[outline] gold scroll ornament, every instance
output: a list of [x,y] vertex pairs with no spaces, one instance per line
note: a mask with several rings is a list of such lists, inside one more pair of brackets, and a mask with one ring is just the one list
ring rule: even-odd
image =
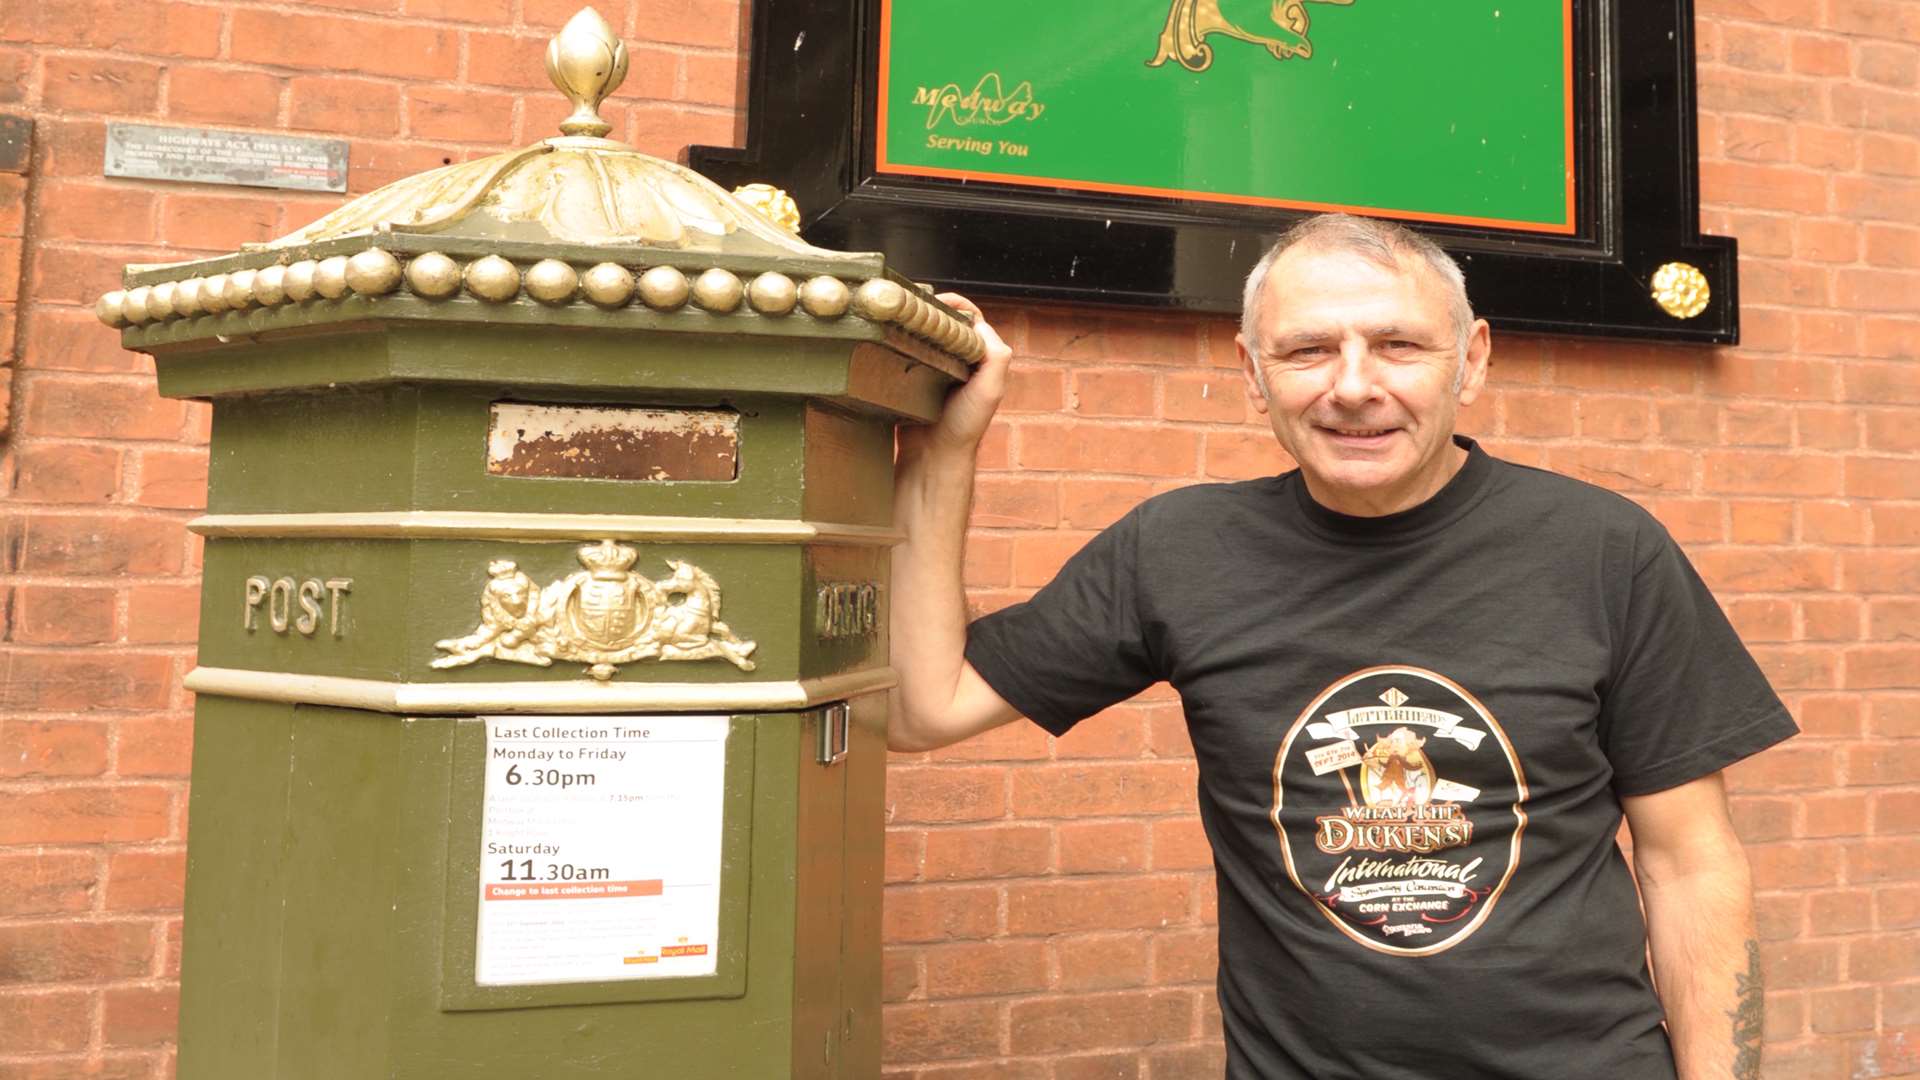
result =
[[510,559],[489,562],[489,579],[480,598],[481,623],[469,636],[436,642],[435,648],[448,654],[432,661],[432,668],[445,669],[490,659],[548,667],[555,659],[588,664],[587,674],[600,682],[611,679],[621,664],[644,660],[676,661],[723,658],[744,671],[753,671],[755,642],[742,640],[718,617],[721,591],[711,576],[689,563],[667,559],[673,575],[653,581],[630,570],[638,557],[636,550],[607,539],[577,549],[583,569],[541,588]]
[[[1236,24],[1221,11],[1220,0],[1173,0],[1165,26],[1160,36],[1158,52],[1147,66],[1159,66],[1174,58],[1191,71],[1205,71],[1213,62],[1213,48],[1204,40],[1210,35],[1221,34],[1262,46],[1277,60],[1312,57],[1312,44],[1307,35],[1310,20],[1305,6],[1308,0],[1272,0],[1270,13],[1271,25],[1248,29]],[[1354,0],[1311,0],[1322,3],[1351,4]]]
[[1690,264],[1676,261],[1666,263],[1659,267],[1652,277],[1650,292],[1656,303],[1671,316],[1681,319],[1693,318],[1705,310],[1711,297],[1710,284],[1702,271]]

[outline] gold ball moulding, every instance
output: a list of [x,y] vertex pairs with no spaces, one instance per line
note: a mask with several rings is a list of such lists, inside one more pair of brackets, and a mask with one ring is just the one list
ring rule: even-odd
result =
[[604,262],[591,267],[581,278],[581,291],[591,303],[604,308],[615,308],[628,304],[635,292],[636,284],[634,276],[626,267],[610,262]]
[[789,314],[794,308],[798,299],[798,289],[792,279],[783,274],[769,271],[756,276],[747,290],[748,301],[754,310],[763,314],[776,316]]
[[286,267],[279,265],[273,265],[261,269],[255,273],[253,288],[255,300],[263,306],[270,307],[286,302]]
[[176,284],[174,295],[174,307],[177,314],[184,317],[198,315],[204,311],[203,301],[204,287],[203,279],[196,277],[184,280]]
[[202,309],[209,313],[219,313],[225,311],[230,306],[225,294],[229,276],[225,274],[214,274],[203,278],[200,299]]
[[843,281],[831,276],[824,275],[810,278],[800,286],[798,297],[800,305],[808,314],[825,319],[837,318],[845,314],[851,301],[851,291]]
[[315,292],[325,299],[336,300],[345,296],[348,290],[347,271],[348,259],[344,256],[333,256],[322,260],[317,264],[314,274],[313,281]]
[[403,276],[402,269],[397,259],[389,252],[376,248],[371,248],[349,257],[345,271],[345,282],[353,292],[365,296],[379,296],[388,294],[398,288]]
[[484,300],[497,303],[511,300],[518,292],[520,285],[520,273],[513,263],[499,255],[488,255],[469,264],[466,269],[464,278],[467,290]]
[[730,313],[738,308],[744,296],[744,288],[739,278],[730,272],[716,267],[702,272],[693,282],[692,293],[695,303],[706,310],[719,314]]
[[641,275],[638,282],[638,290],[643,302],[652,308],[660,310],[674,310],[684,305],[690,296],[690,285],[684,274],[675,267],[662,265],[650,268]]
[[579,281],[578,274],[571,265],[557,259],[543,259],[530,266],[525,275],[524,284],[526,292],[536,300],[552,305],[564,304],[572,300],[577,292]]
[[153,286],[147,297],[145,307],[150,320],[166,320],[175,314],[174,300],[176,287],[174,282],[165,282]]
[[889,280],[876,278],[863,283],[853,295],[853,308],[863,316],[876,322],[892,322],[898,319],[907,308],[910,298],[906,290],[897,283]]
[[1651,281],[1651,294],[1656,303],[1671,316],[1681,319],[1693,318],[1705,310],[1711,297],[1710,285],[1704,274],[1697,268],[1685,262],[1674,261],[1662,265],[1655,272]]
[[229,308],[233,310],[243,310],[254,302],[254,283],[258,272],[248,269],[230,272],[224,292]]
[[111,327],[119,328],[127,324],[123,310],[126,293],[122,290],[112,290],[102,295],[96,303],[94,311],[98,320]]
[[408,262],[404,274],[405,280],[410,290],[417,295],[433,300],[441,300],[454,296],[460,289],[462,274],[460,265],[444,253],[430,252],[416,256]]
[[126,291],[121,304],[122,315],[126,322],[136,325],[150,321],[146,308],[151,289],[145,285]]
[[288,265],[285,278],[285,291],[288,299],[296,303],[305,301],[314,296],[316,291],[315,280],[318,264],[312,260],[301,260]]

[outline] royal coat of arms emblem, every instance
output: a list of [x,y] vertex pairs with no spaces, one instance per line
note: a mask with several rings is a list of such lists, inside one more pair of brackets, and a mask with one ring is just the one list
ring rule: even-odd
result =
[[753,671],[755,643],[741,639],[719,616],[721,589],[709,574],[688,562],[667,559],[672,575],[655,580],[633,572],[637,551],[608,539],[577,549],[583,569],[541,588],[510,559],[493,560],[480,601],[481,623],[471,634],[434,644],[444,654],[431,662],[434,669],[447,669],[489,659],[547,667],[555,660],[584,663],[590,677],[605,682],[618,672],[618,665],[644,660],[676,661],[721,658],[744,671]]

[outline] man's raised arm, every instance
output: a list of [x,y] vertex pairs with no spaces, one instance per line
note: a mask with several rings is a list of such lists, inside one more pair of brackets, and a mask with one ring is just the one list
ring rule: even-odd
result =
[[971,302],[948,293],[941,300],[976,316],[975,328],[987,344],[985,358],[968,382],[955,390],[937,424],[899,428],[893,518],[906,539],[893,549],[890,623],[891,661],[901,680],[889,723],[888,742],[893,750],[925,750],[952,743],[1015,719],[1019,714],[965,662],[967,619],[962,576],[964,545],[972,495],[976,453],[1004,393],[1011,352]]

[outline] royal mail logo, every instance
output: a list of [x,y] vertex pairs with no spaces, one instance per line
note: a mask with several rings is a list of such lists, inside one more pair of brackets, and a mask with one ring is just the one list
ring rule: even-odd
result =
[[1526,791],[1523,770],[1498,722],[1470,693],[1444,677],[1421,668],[1390,666],[1364,670],[1342,678],[1314,699],[1289,729],[1276,760],[1273,817],[1289,877],[1343,934],[1370,949],[1402,955],[1432,955],[1460,942],[1484,924],[1519,863]]

